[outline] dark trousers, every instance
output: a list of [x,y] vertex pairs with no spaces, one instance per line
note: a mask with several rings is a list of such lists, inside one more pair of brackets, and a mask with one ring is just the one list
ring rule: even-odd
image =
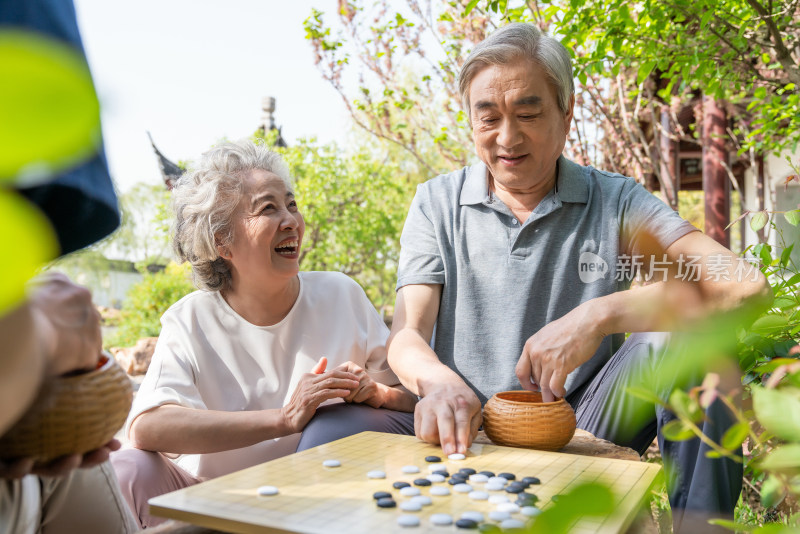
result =
[[365,431],[370,431],[409,435],[414,435],[414,414],[384,409],[377,409],[361,404],[339,403],[318,408],[315,414],[303,430],[296,452],[302,451],[307,449]]
[[[675,532],[711,532],[717,530],[706,522],[710,517],[731,519],[742,487],[743,465],[729,459],[708,459],[705,454],[710,448],[697,438],[686,441],[669,441],[664,439],[660,428],[677,417],[666,409],[625,392],[629,386],[644,387],[665,401],[675,388],[687,389],[701,384],[706,371],[701,362],[678,377],[669,361],[671,355],[684,354],[680,336],[663,333],[632,334],[593,380],[566,397],[576,412],[577,426],[600,438],[631,448],[643,454],[657,434],[663,460]],[[706,419],[698,425],[708,437],[718,444],[724,433],[735,421],[727,407],[717,400],[706,411]]]

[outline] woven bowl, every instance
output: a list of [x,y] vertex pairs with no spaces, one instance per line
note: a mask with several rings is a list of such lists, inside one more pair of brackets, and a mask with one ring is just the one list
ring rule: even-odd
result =
[[33,458],[37,464],[43,464],[65,455],[82,454],[98,448],[109,442],[124,423],[131,406],[133,394],[131,382],[127,375],[110,355],[103,353],[96,369],[83,373],[58,377],[45,384],[33,405],[12,428],[0,438],[0,460],[12,460],[22,458]]
[[495,444],[508,446],[529,448],[552,451],[559,450],[572,439],[576,426],[575,412],[563,398],[553,402],[542,402],[541,393],[526,391],[507,391],[495,394],[486,404],[483,410],[483,428],[488,438]]

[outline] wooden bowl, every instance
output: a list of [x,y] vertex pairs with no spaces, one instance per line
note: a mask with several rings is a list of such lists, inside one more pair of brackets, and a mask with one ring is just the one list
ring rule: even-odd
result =
[[110,355],[103,353],[96,369],[86,372],[56,377],[45,384],[31,407],[13,427],[0,437],[0,460],[12,460],[22,458],[33,458],[37,464],[44,464],[65,455],[82,454],[96,449],[109,442],[125,422],[132,403],[133,391],[131,382],[127,375]]
[[541,393],[526,391],[506,391],[495,394],[486,404],[483,410],[483,428],[488,438],[494,443],[500,445],[555,451],[565,446],[573,437],[576,426],[576,417],[572,408],[563,398],[553,402],[542,402]]

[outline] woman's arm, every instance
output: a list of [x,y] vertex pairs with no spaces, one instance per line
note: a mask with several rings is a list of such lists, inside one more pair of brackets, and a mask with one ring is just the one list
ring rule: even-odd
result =
[[235,412],[196,409],[170,404],[160,406],[137,416],[131,424],[130,439],[134,446],[141,449],[169,453],[192,454],[213,453],[250,446],[265,440],[301,432],[321,403],[329,399],[346,397],[358,384],[357,376],[340,369],[321,374],[308,373],[303,375],[289,402],[283,408]]

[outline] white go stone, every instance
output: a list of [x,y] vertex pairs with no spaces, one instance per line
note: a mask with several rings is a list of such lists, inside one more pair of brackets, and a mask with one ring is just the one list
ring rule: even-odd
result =
[[407,465],[402,467],[401,470],[403,473],[410,474],[418,473],[420,469],[416,466],[411,465]]
[[447,487],[443,486],[435,486],[437,487],[432,487],[430,490],[430,494],[436,496],[445,496],[450,495],[450,491]]
[[434,525],[441,526],[446,526],[452,524],[453,520],[452,516],[448,514],[442,513],[439,513],[430,515],[430,520]]
[[514,503],[508,502],[506,503],[501,503],[497,505],[497,510],[504,511],[508,512],[512,514],[516,513],[520,511],[520,507]]
[[476,522],[477,523],[481,523],[484,521],[484,517],[482,513],[475,511],[465,511],[461,516],[462,519],[468,519]]
[[420,491],[418,488],[411,486],[401,488],[400,493],[402,496],[411,497],[415,496],[420,495]]
[[278,488],[274,486],[260,486],[257,491],[259,495],[264,496],[269,496],[278,494]]
[[387,474],[383,471],[378,470],[374,470],[367,473],[367,477],[371,479],[385,479]]
[[489,498],[489,494],[487,492],[483,491],[471,491],[468,495],[469,498],[473,500],[486,500]]
[[488,515],[490,520],[495,521],[502,521],[506,520],[510,518],[510,513],[498,510],[490,511]]
[[507,519],[502,521],[501,526],[503,530],[517,529],[522,528],[525,526],[524,522],[516,519]]
[[488,501],[493,504],[496,504],[507,503],[511,500],[505,495],[493,495],[489,497]]
[[422,506],[421,504],[412,500],[408,500],[400,503],[399,506],[401,510],[406,511],[413,512],[421,510]]
[[463,483],[458,483],[460,484],[455,484],[453,487],[453,491],[457,492],[458,493],[468,493],[472,491],[474,489],[469,484]]
[[507,478],[496,476],[492,477],[490,477],[487,482],[489,484],[498,484],[502,487],[504,487],[508,482]]
[[455,453],[448,455],[448,459],[458,461],[463,460],[467,457],[464,454],[460,453]]
[[411,515],[402,515],[397,518],[397,524],[402,527],[414,527],[419,526],[420,520],[417,516]]
[[537,507],[533,506],[525,506],[520,509],[521,514],[529,517],[533,517],[537,516],[541,514],[541,510]]
[[477,483],[485,483],[488,481],[488,477],[485,475],[478,473],[469,476],[469,478],[470,482]]
[[501,491],[504,489],[505,485],[500,483],[494,483],[490,482],[485,485],[485,489],[488,491]]
[[445,471],[447,470],[445,466],[440,463],[433,463],[428,465],[428,471],[430,472],[441,471]]
[[338,460],[332,459],[327,460],[323,461],[323,466],[326,467],[337,467],[341,466],[341,462]]
[[410,502],[415,502],[419,504],[424,507],[424,506],[428,506],[432,504],[432,500],[429,496],[421,495],[411,497]]
[[426,477],[427,479],[433,483],[440,483],[445,481],[445,477],[443,475],[437,474],[431,474]]

